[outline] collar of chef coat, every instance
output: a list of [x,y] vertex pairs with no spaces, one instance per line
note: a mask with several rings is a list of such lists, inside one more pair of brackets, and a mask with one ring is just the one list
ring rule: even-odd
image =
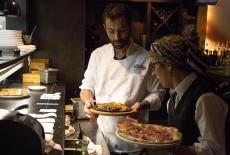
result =
[[175,109],[181,99],[183,95],[186,91],[191,85],[193,82],[197,77],[196,73],[194,72],[190,74],[178,84],[174,90],[170,90],[170,94],[174,92],[176,92],[177,96],[176,94],[175,105]]
[[[131,55],[136,51],[134,50],[133,49],[135,44],[132,38],[130,38],[130,43],[127,49],[126,50],[126,57],[130,56]],[[115,53],[114,49],[113,47],[113,50]]]

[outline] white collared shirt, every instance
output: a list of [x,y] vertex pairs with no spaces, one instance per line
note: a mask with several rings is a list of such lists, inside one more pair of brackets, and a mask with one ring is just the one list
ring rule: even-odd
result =
[[[195,116],[195,120],[198,126],[201,135],[198,139],[199,143],[194,143],[195,148],[197,155],[225,155],[225,121],[227,113],[228,110],[227,105],[221,98],[213,93],[205,93],[199,97],[197,103],[196,102]],[[197,77],[198,76],[194,73],[189,74],[184,80],[180,82],[174,90],[177,94],[175,102],[175,107],[177,106],[183,95]]]
[[[150,61],[148,57],[148,52],[144,49],[131,41],[130,45],[127,50],[126,58],[121,60],[114,60],[114,49],[111,43],[105,45],[96,49],[91,55],[89,62],[88,67],[84,75],[84,78],[80,87],[80,89],[90,89],[95,95],[96,102],[98,103],[115,102],[124,103],[131,107],[135,102],[146,100],[150,103],[150,110],[158,110],[160,107],[160,103],[163,96],[162,90],[159,82],[156,77],[152,76],[149,70],[149,65]],[[106,138],[114,143],[113,150],[119,152],[121,146],[129,152],[129,148],[120,141],[117,141],[115,134],[115,123],[125,117],[118,117],[102,116],[100,115],[97,120],[99,127],[103,133]],[[144,110],[140,112],[143,119],[147,121],[148,117],[148,111]]]

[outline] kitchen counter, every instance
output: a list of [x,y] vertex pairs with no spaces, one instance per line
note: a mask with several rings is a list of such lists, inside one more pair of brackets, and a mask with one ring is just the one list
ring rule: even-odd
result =
[[[10,110],[21,105],[29,104],[28,105],[28,113],[36,113],[42,108],[53,109],[57,109],[57,113],[56,111],[57,117],[54,126],[54,139],[53,137],[54,142],[60,144],[63,149],[64,147],[64,111],[65,91],[65,85],[63,84],[54,84],[50,85],[44,85],[47,87],[46,90],[42,91],[30,91],[30,96],[25,98],[15,99],[0,99],[0,108],[2,109],[6,109]],[[56,92],[61,92],[61,98],[60,100],[52,101],[53,102],[58,103],[58,106],[55,106],[51,105],[47,106],[38,105],[35,103],[42,102],[52,102],[45,100],[41,100],[40,97],[43,93],[54,93]],[[13,84],[9,86],[11,87],[18,88],[27,88],[29,84]],[[64,155],[64,151],[53,150],[48,154],[51,155]]]
[[[98,130],[97,122],[94,122],[89,119],[84,113],[84,105],[81,101],[80,98],[71,98],[71,100],[73,104],[73,106],[76,111],[76,120],[74,123],[70,124],[75,128],[76,132],[72,135],[70,137],[66,137],[66,139],[69,139],[76,138],[77,134],[78,131],[79,133],[79,123],[82,131],[84,135],[90,138],[93,143],[97,145],[101,145],[102,149],[102,155],[108,155],[110,154],[106,143],[101,132],[101,131]],[[97,137],[98,139],[96,139],[96,135]],[[101,140],[98,140],[99,138]]]

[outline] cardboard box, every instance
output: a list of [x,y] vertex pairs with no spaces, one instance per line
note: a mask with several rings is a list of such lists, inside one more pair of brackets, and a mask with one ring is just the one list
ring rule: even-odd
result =
[[36,59],[31,59],[30,69],[33,70],[45,69],[49,67],[49,59],[38,59],[34,58]]
[[35,74],[40,74],[40,70],[31,70],[30,73]]
[[39,84],[40,82],[40,74],[36,73],[27,73],[23,74],[23,83],[35,83]]
[[33,58],[32,57],[31,62],[41,62],[46,64],[49,65],[49,59],[43,58]]

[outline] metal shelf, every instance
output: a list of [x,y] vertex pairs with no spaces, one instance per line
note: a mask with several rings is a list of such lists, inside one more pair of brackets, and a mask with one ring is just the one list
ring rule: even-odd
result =
[[17,71],[24,66],[24,63],[27,58],[33,53],[31,52],[21,52],[19,56],[15,57],[11,56],[13,57],[0,57],[0,82],[2,81]]
[[18,62],[26,58],[32,54],[32,52],[21,52],[19,56],[15,57],[11,56],[12,57],[0,57],[0,70],[10,66],[17,63]]
[[17,71],[24,66],[24,60],[22,60],[12,65],[0,70],[0,83],[2,81]]

